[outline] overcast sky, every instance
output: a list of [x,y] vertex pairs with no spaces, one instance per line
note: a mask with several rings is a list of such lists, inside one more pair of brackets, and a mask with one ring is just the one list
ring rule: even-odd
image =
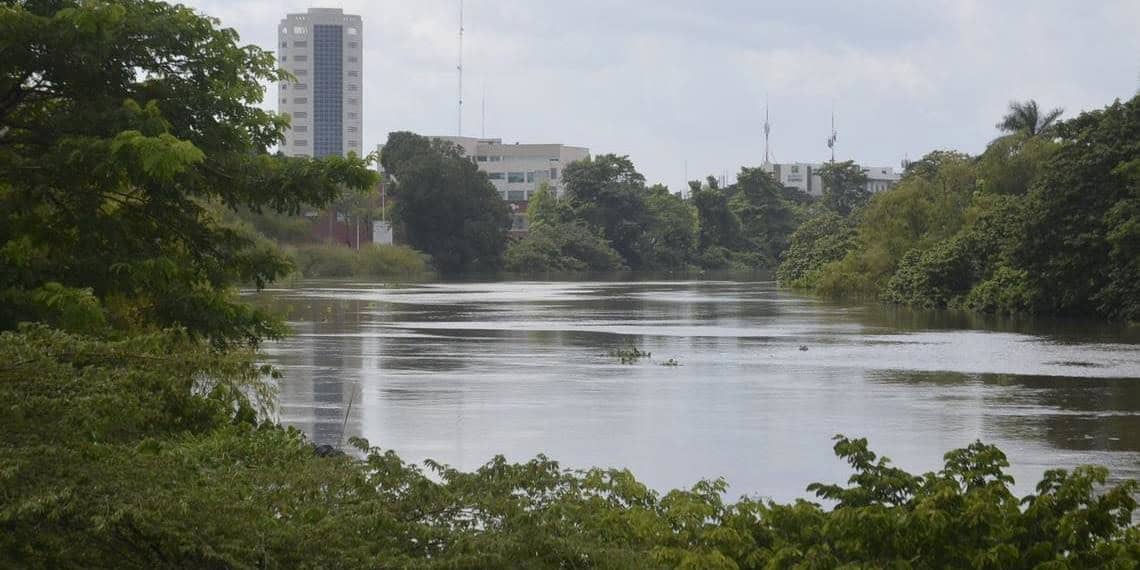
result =
[[[1036,98],[1043,107],[1065,107],[1066,117],[1132,96],[1140,86],[1140,0],[1009,1],[953,0],[812,1],[536,0],[465,0],[463,135],[482,135],[481,105],[485,99],[485,135],[509,142],[556,142],[589,147],[593,153],[629,154],[646,179],[680,189],[686,180],[757,165],[763,160],[764,94],[770,99],[771,151],[777,161],[821,161],[829,155],[825,142],[833,107],[838,131],[837,158],[890,167],[938,148],[977,153],[997,134],[993,128],[1010,100]],[[285,14],[313,7],[338,7],[364,18],[364,148],[373,148],[395,130],[450,135],[457,131],[458,0],[348,0],[326,3],[260,0],[194,0],[186,3],[238,30],[243,41],[274,49],[277,23]]]

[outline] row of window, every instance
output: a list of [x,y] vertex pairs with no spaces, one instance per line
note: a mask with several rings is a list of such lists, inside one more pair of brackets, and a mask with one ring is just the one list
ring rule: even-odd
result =
[[[293,84],[293,90],[308,90],[308,84],[302,83]],[[358,85],[354,84],[348,84],[347,89],[351,91],[355,91],[358,89]],[[290,84],[282,84],[280,87],[281,90],[288,90]]]
[[[293,48],[304,48],[308,47],[308,41],[293,41]],[[348,42],[348,48],[353,49],[360,47],[358,42]],[[283,41],[280,46],[287,49],[289,46],[287,41]]]
[[510,190],[508,191],[501,191],[500,194],[501,198],[507,201],[516,202],[529,201],[537,191],[535,190]]
[[[309,141],[305,139],[296,139],[293,144],[293,146],[300,147],[306,147],[309,145]],[[359,146],[359,141],[348,141],[348,146],[354,148]]]
[[[308,34],[308,28],[301,26],[293,26],[293,34],[300,35],[304,35]],[[353,36],[358,35],[359,32],[357,28],[353,27],[349,27],[347,30],[347,34]],[[284,26],[281,30],[281,34],[289,34],[289,28]]]
[[[528,171],[526,172],[491,172],[487,173],[488,179],[493,180],[505,180],[509,183],[534,183],[537,171]],[[550,168],[549,173],[550,179],[557,179],[558,175],[558,168]]]
[[[291,118],[298,119],[308,119],[308,113],[304,111],[297,111],[287,115],[289,115]],[[348,119],[357,119],[359,114],[355,112],[348,112]]]
[[[296,97],[292,100],[294,104],[308,104],[308,97]],[[360,99],[354,98],[347,99],[347,104],[352,105],[357,105]],[[281,101],[282,104],[287,104],[288,102],[287,98],[282,98]],[[350,118],[355,118],[355,114],[350,112]],[[294,113],[294,116],[299,118],[302,116]]]
[[[308,55],[293,55],[293,62],[308,62]],[[353,56],[349,56],[345,59],[350,63],[358,63],[359,58]],[[289,61],[289,57],[286,55],[281,55],[279,59],[283,62]]]

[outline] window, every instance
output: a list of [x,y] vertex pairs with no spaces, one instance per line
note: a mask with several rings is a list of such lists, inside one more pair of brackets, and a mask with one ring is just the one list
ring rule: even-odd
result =
[[352,91],[356,91],[358,88],[359,87],[355,84],[349,84],[348,86],[348,90]]
[[281,44],[281,47],[286,48],[288,47],[288,43],[287,41],[283,41]]
[[353,133],[357,132],[357,127],[351,126],[347,128],[348,132]]
[[297,104],[307,104],[308,102],[306,97],[296,97],[298,98],[294,98],[294,103]]
[[293,117],[298,119],[307,118],[307,112],[301,111],[293,113]]
[[530,171],[526,172],[526,182],[529,183],[533,183],[534,181],[535,172],[533,171]]
[[556,168],[551,168],[550,171],[550,180],[554,180],[558,179],[558,169]]
[[281,90],[287,90],[288,88],[288,84],[283,84],[279,86]]
[[308,75],[307,70],[308,69],[296,69],[293,71],[294,75],[300,76],[304,76]]
[[299,147],[304,146],[308,146],[308,141],[304,139],[299,139],[294,141],[294,146],[298,146]]
[[351,139],[348,143],[350,147],[351,147],[355,148],[359,146],[359,144],[357,141],[353,141]]
[[524,182],[525,178],[525,172],[509,172],[507,176],[507,181],[510,183],[520,183]]
[[488,158],[486,155],[479,155],[474,158],[478,162],[487,162]]
[[347,59],[349,63],[354,63],[358,62],[358,58],[354,56],[351,56],[347,58]]
[[349,27],[347,32],[349,36],[354,36],[358,35],[358,29],[353,27]]
[[348,72],[348,76],[351,77],[358,77],[360,73],[356,70],[349,70]]
[[493,180],[503,180],[504,178],[504,173],[500,172],[491,172],[493,173],[488,173],[488,179]]
[[288,57],[286,55],[282,55],[281,57],[281,61],[284,62],[288,61]]
[[799,165],[792,165],[791,168],[791,173],[799,173],[800,169]]
[[528,190],[527,192],[526,190],[526,197],[528,201],[532,199],[536,191],[532,190]]
[[502,156],[492,155],[488,158],[490,162],[497,162],[501,161]]
[[303,47],[307,47],[307,41],[294,41],[294,47],[297,48]]
[[293,33],[296,34],[304,34],[307,32],[306,28],[305,28],[301,26],[295,26],[293,29]]
[[303,83],[297,83],[299,84],[294,84],[294,89],[297,90],[306,90],[308,89],[308,85]]
[[354,49],[358,47],[359,46],[358,42],[349,42],[348,47],[352,49]]
[[297,55],[295,56],[294,57],[294,61],[297,62],[307,62],[308,58],[307,55]]
[[302,133],[304,132],[308,132],[308,127],[304,125],[298,125],[293,127],[294,132]]
[[508,191],[508,201],[525,201],[525,191],[517,190]]

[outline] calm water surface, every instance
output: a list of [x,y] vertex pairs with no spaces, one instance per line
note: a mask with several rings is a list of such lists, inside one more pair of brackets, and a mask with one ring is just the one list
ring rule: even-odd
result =
[[[271,360],[284,370],[279,415],[320,442],[336,442],[351,399],[346,431],[417,462],[429,457],[468,470],[499,454],[521,462],[541,452],[569,467],[610,466],[630,468],[649,485],[662,489],[688,485],[701,478],[726,477],[733,495],[750,494],[785,500],[805,495],[804,486],[815,481],[844,481],[850,472],[830,451],[836,433],[869,438],[873,447],[909,470],[937,469],[943,452],[979,439],[997,444],[1009,455],[1020,492],[1029,492],[1044,469],[1090,463],[1110,466],[1115,478],[1140,477],[1140,339],[1135,331],[1098,324],[1056,321],[1008,322],[951,313],[917,312],[829,304],[776,288],[771,282],[687,282],[515,282],[414,285],[400,288],[361,283],[307,283],[297,288],[262,292],[258,299],[286,312],[297,335],[268,347]],[[634,345],[653,356],[625,366],[607,352]],[[670,358],[680,366],[662,366]]]

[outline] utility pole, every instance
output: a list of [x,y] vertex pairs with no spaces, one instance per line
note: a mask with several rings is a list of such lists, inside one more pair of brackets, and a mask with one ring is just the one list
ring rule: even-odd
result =
[[767,94],[766,92],[765,101],[765,121],[763,127],[764,135],[765,139],[764,144],[764,164],[770,164],[769,147],[769,137],[771,128],[769,120],[769,103]]
[[457,69],[458,77],[458,107],[457,130],[457,136],[462,136],[463,100],[463,36],[464,32],[463,19],[463,0],[459,1],[459,21],[458,44],[459,49]]
[[831,111],[831,135],[828,139],[828,146],[831,150],[831,162],[836,162],[836,141],[839,137],[839,133],[836,130],[836,109],[832,108]]

